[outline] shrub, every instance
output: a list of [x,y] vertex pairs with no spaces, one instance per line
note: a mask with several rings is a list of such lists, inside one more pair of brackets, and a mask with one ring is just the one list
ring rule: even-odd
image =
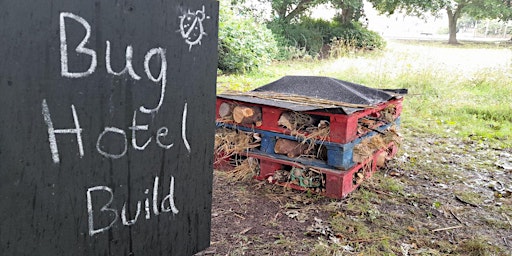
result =
[[368,50],[381,49],[385,47],[385,42],[380,35],[363,27],[360,23],[355,22],[351,24],[343,26],[336,21],[327,21],[320,19],[302,18],[299,23],[286,24],[279,21],[274,21],[269,23],[269,27],[273,32],[279,43],[281,53],[279,56],[280,59],[288,59],[291,57],[296,56],[295,52],[290,50],[291,47],[295,47],[301,52],[314,56],[319,54],[325,45],[329,45],[331,50],[337,51],[333,56],[339,56],[341,51],[357,49]]
[[246,72],[257,68],[266,63],[270,62],[277,55],[277,43],[271,31],[263,25],[257,23],[251,18],[244,17],[236,14],[226,1],[220,1],[219,26],[219,32],[218,53],[219,55],[218,68],[225,72]]
[[349,46],[351,46],[357,49],[368,50],[381,49],[385,47],[386,43],[382,37],[378,33],[371,31],[366,28],[362,27],[360,23],[353,23],[346,26],[339,26],[334,29],[333,34],[337,39],[341,39]]
[[[291,59],[295,57],[302,57],[306,55],[317,55],[320,51],[323,45],[324,45],[322,35],[318,30],[313,29],[309,29],[300,23],[286,24],[280,21],[272,21],[268,26],[274,34],[279,44],[279,48],[280,54],[277,59]],[[304,55],[299,56],[297,54],[299,53]]]

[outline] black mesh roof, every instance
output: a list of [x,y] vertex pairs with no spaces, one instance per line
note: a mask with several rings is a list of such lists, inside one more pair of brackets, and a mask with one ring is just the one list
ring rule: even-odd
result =
[[[373,106],[390,100],[396,97],[396,94],[382,90],[371,88],[361,85],[328,77],[310,76],[286,76],[252,91],[257,92],[263,92],[298,95],[346,103]],[[318,110],[319,107],[296,104],[289,102],[278,101],[270,99],[264,99],[241,95],[220,95],[217,97],[259,104],[272,106],[289,109],[295,111],[305,111]],[[333,107],[330,109],[339,109],[347,115],[362,109],[359,108],[347,107]]]

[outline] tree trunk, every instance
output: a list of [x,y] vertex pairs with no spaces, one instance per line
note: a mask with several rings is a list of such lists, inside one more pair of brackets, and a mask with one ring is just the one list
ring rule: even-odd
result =
[[457,37],[456,39],[457,29],[457,23],[458,19],[461,15],[462,11],[465,6],[465,3],[459,3],[454,11],[448,6],[446,10],[447,10],[448,17],[449,23],[449,39],[448,43],[451,44],[458,44]]
[[456,11],[455,13],[450,9],[452,8],[447,8],[448,19],[449,23],[449,37],[448,44],[458,44],[457,37],[456,39],[457,29],[457,22]]
[[341,18],[341,22],[343,25],[347,25],[351,24],[352,20],[353,20],[354,12],[353,8],[349,6],[344,6],[346,7],[342,7],[341,12],[342,10]]
[[490,20],[488,19],[486,23],[486,28],[484,33],[484,37],[487,38],[487,36],[489,33]]

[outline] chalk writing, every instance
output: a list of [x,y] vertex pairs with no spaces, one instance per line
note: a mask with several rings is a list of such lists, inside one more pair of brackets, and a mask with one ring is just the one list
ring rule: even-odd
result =
[[208,35],[204,31],[203,22],[205,18],[210,20],[210,17],[205,15],[205,8],[206,7],[202,6],[202,10],[198,10],[194,12],[192,12],[189,10],[183,15],[179,17],[180,21],[180,27],[179,31],[182,37],[189,46],[189,52],[194,45],[200,45],[202,39],[204,35]]
[[[88,219],[88,233],[91,236],[110,230],[119,219],[118,209],[113,208],[112,204],[115,199],[113,189],[107,186],[96,186],[87,189],[86,195]],[[152,213],[155,217],[163,213],[171,213],[174,215],[180,213],[174,202],[174,177],[170,176],[169,193],[162,198],[160,204],[158,200],[159,182],[159,178],[157,175],[154,179],[151,202],[149,196],[149,189],[146,189],[144,193],[146,197],[144,201],[145,205],[145,218],[150,219]],[[140,199],[137,203],[137,209],[134,217],[130,220],[127,219],[127,202],[124,203],[120,214],[121,222],[124,226],[130,226],[136,223],[141,212],[141,202]],[[107,193],[109,200],[98,210],[94,208],[93,197],[93,193],[101,193],[99,192]],[[96,214],[100,214],[105,217],[109,217],[112,219],[109,224],[101,227],[95,227],[95,219]]]
[[[68,12],[64,12],[60,14],[60,41],[61,63],[61,74],[63,77],[76,78],[84,77],[89,75],[93,73],[95,69],[97,64],[96,53],[94,50],[88,49],[84,47],[88,41],[90,37],[91,33],[91,27],[87,21],[81,17],[77,15]],[[66,27],[65,18],[69,18],[74,20],[80,23],[85,29],[86,33],[83,39],[75,49],[76,53],[82,53],[91,56],[91,62],[90,66],[87,71],[81,72],[69,72],[68,61],[67,48],[67,44]]]
[[53,123],[51,117],[49,108],[47,104],[46,99],[43,99],[42,104],[42,112],[43,118],[48,128],[48,132],[50,148],[52,156],[53,163],[59,163],[60,161],[59,153],[55,134],[76,134],[79,153],[81,158],[84,156],[84,152],[81,133],[83,133],[79,123],[78,116],[75,109],[74,105],[71,105],[72,112],[74,121],[75,127],[74,129],[54,129]]
[[[55,129],[51,118],[51,114],[46,99],[43,99],[42,104],[42,112],[43,118],[48,128],[49,144],[53,162],[57,164],[60,160],[56,136],[56,134],[76,134],[77,140],[76,138],[80,157],[84,157],[84,146],[82,140],[82,135],[85,131],[80,126],[79,117],[73,104],[71,106],[75,128],[69,129]],[[126,155],[128,148],[128,141],[126,132],[122,129],[117,127],[109,126],[104,128],[102,132],[98,136],[96,142],[96,151],[107,158],[118,159]],[[132,122],[132,126],[128,127],[128,130],[131,130],[131,145],[135,150],[142,151],[152,142],[152,137],[149,137],[143,145],[139,146],[137,142],[137,132],[149,130],[149,125],[145,124],[143,125],[137,124],[136,120],[137,116],[137,111],[134,111]],[[122,146],[122,150],[119,152],[107,152],[103,147],[103,143],[104,137],[108,134],[113,135],[117,135],[118,139]],[[155,135],[156,144],[163,149],[169,149],[174,146],[174,143],[166,144],[162,142],[169,134],[169,129],[164,126],[158,129]],[[186,135],[187,121],[187,109],[188,103],[185,102],[182,115],[181,136],[184,145],[188,152],[191,153],[191,148]]]
[[134,149],[139,150],[143,150],[148,146],[151,141],[152,138],[151,137],[145,142],[143,146],[138,146],[137,143],[136,135],[136,131],[147,131],[149,126],[147,125],[137,125],[136,122],[136,117],[137,111],[134,111],[132,122],[132,126],[128,128],[131,130],[132,130],[132,145]]
[[[172,143],[167,145],[163,144],[160,140],[160,138],[165,137],[168,135],[168,128],[166,127],[163,127],[159,128],[156,134],[156,136],[157,144],[161,147],[165,149],[170,149],[174,144]],[[185,145],[189,144],[188,143],[188,140],[186,143]],[[182,128],[183,130],[183,125]],[[190,151],[189,152],[190,154]]]
[[[169,128],[165,126],[158,128],[156,133],[152,135],[148,124],[142,124],[137,121],[138,114],[151,114],[153,119],[163,105],[165,97],[167,82],[167,68],[166,49],[159,47],[148,49],[144,57],[143,69],[148,81],[160,86],[160,93],[158,101],[153,107],[139,106],[133,111],[132,122],[130,126],[125,129],[113,126],[105,126],[97,137],[95,146],[98,153],[107,158],[118,159],[126,155],[129,149],[127,132],[131,135],[130,142],[132,148],[137,151],[144,151],[154,141],[158,147],[168,150],[174,146],[169,138]],[[161,198],[158,193],[160,186],[159,176],[155,176],[152,191],[148,188],[143,191],[144,200],[137,201],[135,214],[130,214],[129,202],[125,201],[120,212],[115,203],[117,199],[113,188],[103,185],[89,187],[86,191],[86,200],[88,220],[88,235],[93,236],[111,229],[120,219],[121,225],[128,226],[136,224],[143,210],[144,217],[148,220],[163,213],[170,213],[174,215],[180,213],[174,202],[174,177],[170,175],[169,192]],[[84,79],[97,71],[98,55],[97,51],[87,46],[91,37],[92,29],[86,19],[70,12],[63,12],[59,15],[61,76],[66,78],[77,79]],[[71,108],[75,128],[65,129],[55,129],[46,99],[42,100],[42,115],[48,129],[48,135],[52,160],[57,165],[60,161],[60,156],[58,151],[56,134],[75,134],[80,157],[84,157],[84,147],[81,136],[87,134],[88,130],[80,127],[79,116],[73,104]],[[202,10],[190,11],[180,17],[180,32],[191,50],[192,46],[200,44],[205,34],[202,21],[210,18],[205,15],[205,6]],[[133,61],[133,46],[128,44],[125,50],[125,59],[124,68],[115,70],[112,66],[111,51],[111,41],[105,40],[105,74],[116,76],[126,76],[139,82],[143,78],[137,73]],[[68,42],[69,33],[74,33],[66,30],[68,22],[75,22],[85,30],[85,34],[78,45],[72,51],[73,55],[69,55]],[[187,137],[187,126],[188,104],[185,101],[182,113],[181,138],[186,149],[190,154],[191,147]],[[73,68],[68,56],[77,56],[91,62],[87,68]],[[152,63],[159,63],[159,70],[152,67]],[[107,147],[113,144],[121,145],[121,147]]]
[[[96,186],[88,189],[86,194],[87,198],[88,220],[89,235],[92,236],[98,233],[104,232],[112,227],[117,220],[118,216],[117,214],[117,210],[108,207],[112,204],[114,199],[113,194],[113,190],[106,186]],[[105,191],[109,193],[110,197],[109,201],[99,210],[102,212],[109,211],[114,213],[114,218],[108,226],[98,229],[94,229],[94,216],[92,198],[92,191]]]
[[136,74],[133,68],[132,62],[133,54],[133,48],[131,45],[127,46],[126,51],[126,63],[125,67],[122,71],[118,72],[113,71],[112,67],[111,66],[111,59],[110,55],[111,51],[110,45],[110,41],[106,40],[106,52],[105,56],[106,68],[108,73],[113,75],[120,76],[128,72],[131,77],[136,80],[140,80],[142,78]]
[[[163,102],[164,97],[165,93],[166,83],[166,77],[167,63],[165,55],[165,50],[161,48],[155,48],[157,49],[152,49],[146,54],[144,64],[144,68],[148,78],[154,82],[161,83],[161,91],[159,103],[156,107],[152,109],[148,109],[143,106],[140,107],[140,111],[144,113],[148,113],[157,112],[160,108]],[[157,54],[160,56],[161,65],[161,69],[158,77],[156,79],[152,74],[149,65],[151,58]]]
[[[60,13],[60,42],[61,64],[61,74],[63,77],[74,78],[83,78],[92,74],[96,71],[97,63],[97,54],[95,50],[85,47],[89,40],[91,33],[91,26],[84,18],[72,13],[66,12]],[[140,105],[140,111],[143,113],[150,113],[157,112],[163,104],[166,86],[166,81],[167,61],[165,55],[165,49],[159,48],[152,48],[146,54],[144,60],[144,69],[148,79],[160,85],[160,95],[159,100],[156,106],[151,109]],[[86,71],[78,72],[70,72],[69,68],[68,51],[66,25],[66,18],[72,19],[82,25],[86,32],[85,36],[75,49],[76,53],[89,55],[92,62]],[[131,45],[127,46],[125,55],[126,63],[125,68],[119,72],[112,71],[110,56],[111,50],[110,45],[110,41],[106,40],[106,44],[105,57],[106,73],[118,76],[124,75],[127,72],[134,80],[139,80],[142,78],[137,75],[132,65],[133,49]],[[151,72],[150,61],[156,54],[160,59],[160,63],[161,63],[159,75],[155,78]]]
[[186,137],[186,129],[187,111],[187,103],[185,103],[185,104],[182,117],[182,138],[186,148],[190,154],[191,150],[191,149],[188,141]]
[[[101,154],[108,158],[116,159],[120,158],[126,154],[127,150],[127,139],[126,134],[123,130],[116,127],[105,127],[103,132],[99,135],[97,140],[96,147],[97,151]],[[123,150],[122,152],[118,154],[110,153],[103,151],[101,144],[103,137],[109,133],[119,134],[122,136],[123,142]]]

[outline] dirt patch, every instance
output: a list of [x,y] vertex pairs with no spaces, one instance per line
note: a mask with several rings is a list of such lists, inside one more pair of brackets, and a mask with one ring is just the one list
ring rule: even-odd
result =
[[438,137],[405,130],[405,137],[400,154],[380,172],[343,200],[334,200],[302,192],[287,190],[281,187],[253,180],[239,183],[229,183],[225,173],[214,171],[211,247],[204,251],[202,255],[447,255],[512,255],[512,197],[509,192],[512,188],[512,172],[499,165],[512,153],[512,149],[493,148],[487,142]]

